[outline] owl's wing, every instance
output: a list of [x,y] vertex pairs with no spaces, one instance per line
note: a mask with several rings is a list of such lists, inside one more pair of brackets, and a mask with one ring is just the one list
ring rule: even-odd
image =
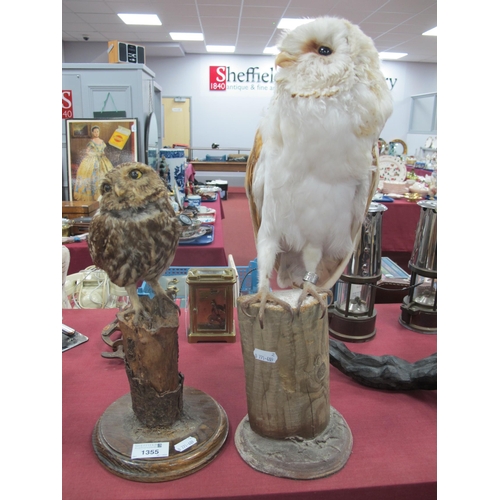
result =
[[[342,274],[350,259],[353,254],[349,254],[341,261],[324,257],[318,266],[317,271],[318,277],[318,285],[327,288],[331,288],[336,282]],[[376,192],[380,177],[378,159],[378,148],[375,144],[372,148],[372,163],[371,178],[366,203],[363,220],[368,212],[372,199]],[[356,221],[352,223],[351,232],[351,236],[353,243],[353,249],[357,247],[360,238],[362,222]]]
[[[249,202],[251,218],[254,232],[255,241],[257,241],[257,236],[261,223],[261,217],[265,186],[264,177],[264,164],[261,158],[261,154],[263,145],[263,140],[260,131],[257,130],[253,146],[248,158],[245,181],[245,185],[247,196]],[[280,254],[275,257],[274,269],[278,272],[280,261]]]
[[263,142],[259,130],[257,130],[253,146],[248,158],[246,171],[245,184],[246,192],[249,202],[251,218],[255,237],[256,239],[261,222],[261,214],[264,185],[259,186],[254,183],[254,175],[257,170],[257,166],[261,151]]
[[[261,135],[257,130],[252,149],[248,158],[245,182],[245,186],[250,208],[251,217],[255,238],[257,238],[257,234],[261,224],[261,212],[265,186],[263,180],[263,173],[259,171],[262,164],[259,160],[263,143]],[[330,288],[334,285],[341,275],[350,259],[352,254],[348,254],[344,259],[340,261],[332,258],[324,257],[317,267],[318,281],[318,285],[326,288]],[[376,192],[379,180],[378,153],[378,149],[375,144],[372,149],[372,167],[370,184],[367,197],[363,220],[367,213],[372,199]],[[360,237],[361,223],[357,221],[351,226],[351,237],[354,243],[353,248],[356,248]],[[291,254],[285,257],[289,266],[293,267],[296,265],[288,261],[297,257]],[[279,271],[280,259],[279,253],[275,260],[275,269]]]
[[105,220],[99,212],[93,217],[89,227],[88,244],[90,254],[94,264],[98,267],[104,269],[104,262],[103,258],[108,242],[108,231],[106,227]]

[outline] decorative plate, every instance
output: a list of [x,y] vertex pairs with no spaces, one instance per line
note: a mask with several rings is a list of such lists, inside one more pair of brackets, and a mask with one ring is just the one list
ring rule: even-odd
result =
[[407,170],[405,165],[400,158],[394,156],[388,155],[383,155],[379,157],[380,180],[389,181],[404,182],[407,174]]
[[186,245],[206,245],[211,244],[214,240],[214,230],[215,232],[214,226],[209,225],[207,226],[201,226],[200,229],[204,228],[204,234],[199,234],[194,237],[186,239],[181,238],[179,241],[179,246]]
[[215,215],[211,214],[207,215],[203,215],[199,214],[195,218],[203,224],[211,224],[215,223]]
[[200,206],[198,207],[197,207],[199,215],[200,214],[206,215],[211,214],[215,214],[216,210],[205,206]]
[[208,232],[208,229],[201,225],[195,233],[188,236],[183,236],[179,237],[180,241],[184,241],[193,240],[202,236]]

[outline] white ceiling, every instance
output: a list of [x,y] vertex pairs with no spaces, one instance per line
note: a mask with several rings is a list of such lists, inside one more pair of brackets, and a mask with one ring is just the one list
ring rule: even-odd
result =
[[[206,54],[205,45],[236,45],[235,54],[262,55],[263,50],[276,44],[282,32],[276,26],[282,17],[301,18],[312,18],[325,15],[343,17],[358,25],[374,41],[378,51],[407,52],[407,56],[399,61],[424,62],[437,62],[437,37],[422,36],[423,32],[437,26],[437,2],[430,0],[94,0],[62,0],[62,41],[82,41],[85,35],[92,42],[105,42],[115,40],[146,46],[146,56],[183,56],[187,54]],[[124,24],[116,13],[156,13],[162,22],[162,26],[133,26]],[[169,35],[170,31],[179,32],[204,32],[205,42],[173,42]]]

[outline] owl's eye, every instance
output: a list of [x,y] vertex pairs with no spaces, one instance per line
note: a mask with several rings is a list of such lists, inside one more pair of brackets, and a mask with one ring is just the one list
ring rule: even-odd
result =
[[136,180],[142,177],[142,172],[139,172],[141,171],[135,169],[130,172],[129,175],[131,178]]
[[320,46],[318,50],[318,53],[323,56],[327,56],[331,54],[333,50],[326,46]]
[[105,182],[102,186],[102,191],[103,193],[107,193],[111,191],[111,189],[112,189],[110,184],[106,183]]

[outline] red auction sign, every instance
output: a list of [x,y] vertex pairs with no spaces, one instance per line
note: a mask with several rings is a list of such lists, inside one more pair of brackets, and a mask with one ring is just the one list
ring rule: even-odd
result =
[[210,91],[226,91],[227,70],[226,66],[209,66],[210,76]]
[[72,91],[70,90],[63,90],[62,93],[62,119],[68,119],[73,118],[73,112]]

